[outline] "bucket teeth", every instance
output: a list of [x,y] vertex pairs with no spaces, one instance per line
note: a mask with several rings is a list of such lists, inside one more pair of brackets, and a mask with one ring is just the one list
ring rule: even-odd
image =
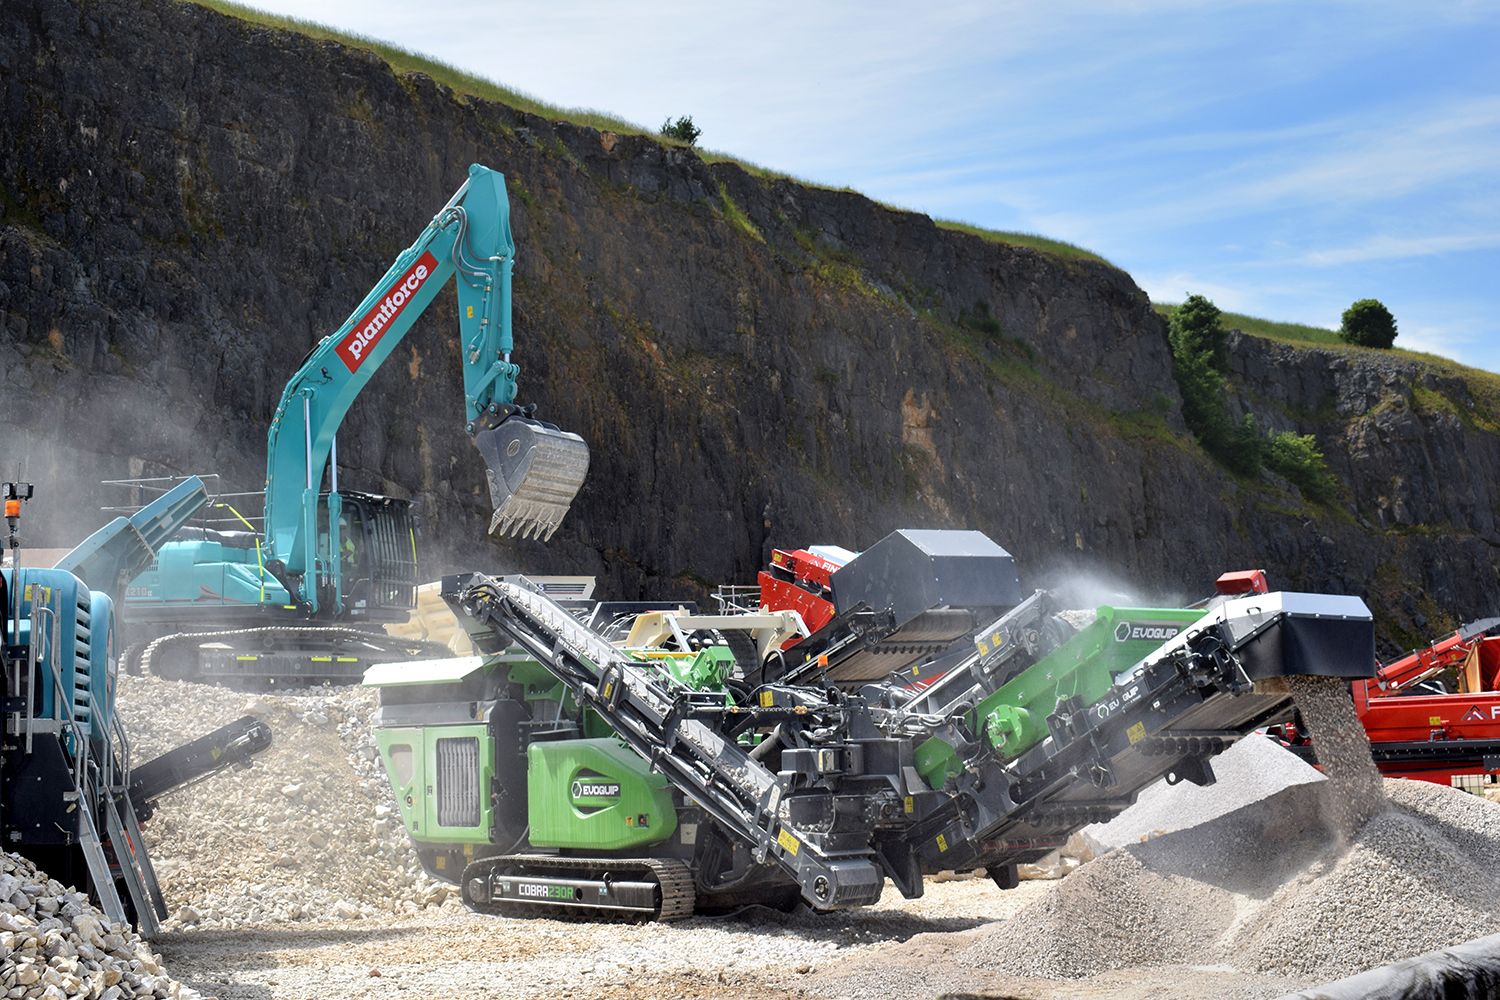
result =
[[502,536],[537,539],[544,541],[550,540],[567,511],[567,507],[541,502],[525,503],[512,496],[493,513],[489,532]]

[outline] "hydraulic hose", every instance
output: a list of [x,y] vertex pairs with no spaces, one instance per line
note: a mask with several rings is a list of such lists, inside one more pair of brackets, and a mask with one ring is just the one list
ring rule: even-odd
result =
[[782,725],[778,723],[764,740],[750,751],[748,757],[762,763],[775,750],[782,745],[783,730]]

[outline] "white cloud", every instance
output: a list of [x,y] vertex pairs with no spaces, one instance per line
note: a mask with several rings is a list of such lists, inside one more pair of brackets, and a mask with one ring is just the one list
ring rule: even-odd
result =
[[1137,282],[1153,302],[1178,304],[1190,294],[1204,295],[1223,311],[1246,313],[1253,311],[1255,300],[1246,293],[1245,286],[1226,283],[1183,271],[1176,271],[1163,274],[1135,274]]
[[1308,252],[1297,259],[1298,263],[1322,267],[1374,261],[1395,260],[1468,251],[1500,248],[1500,232],[1488,233],[1435,235],[1422,237],[1398,237],[1381,234],[1352,245]]
[[[1471,357],[1477,347],[1487,346],[1487,338],[1463,326],[1428,324],[1402,324],[1398,318],[1397,346],[1409,350],[1431,353],[1453,358]],[[1493,364],[1493,359],[1475,358],[1471,363],[1478,365]]]
[[1455,182],[1491,183],[1500,173],[1500,96],[1475,99],[1446,100],[1408,109],[1398,117],[1382,106],[1306,142],[1265,143],[1266,153],[1227,164],[1209,173],[1168,175],[1154,190],[1140,191],[1128,207],[1095,216],[1101,226],[1128,229],[1172,227],[1280,210],[1346,211],[1429,192]]

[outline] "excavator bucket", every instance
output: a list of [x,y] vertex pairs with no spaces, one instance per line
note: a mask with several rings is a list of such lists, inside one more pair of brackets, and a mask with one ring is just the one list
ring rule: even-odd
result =
[[473,439],[485,463],[494,511],[490,528],[491,533],[544,540],[550,539],[569,509],[586,475],[589,463],[588,447],[580,436],[542,422],[513,415],[493,428],[478,432]]

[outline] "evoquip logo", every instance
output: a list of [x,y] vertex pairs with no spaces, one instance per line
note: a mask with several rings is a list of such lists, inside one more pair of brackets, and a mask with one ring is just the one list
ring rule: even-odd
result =
[[592,781],[577,779],[572,782],[570,791],[572,799],[591,798],[618,798],[621,790],[620,783]]
[[351,374],[356,371],[424,283],[437,268],[437,261],[430,251],[423,254],[413,266],[401,276],[379,303],[357,322],[336,349]]
[[1164,642],[1173,638],[1181,632],[1184,626],[1176,622],[1128,621],[1121,621],[1117,626],[1114,633],[1115,640],[1119,642],[1132,641],[1147,641]]

